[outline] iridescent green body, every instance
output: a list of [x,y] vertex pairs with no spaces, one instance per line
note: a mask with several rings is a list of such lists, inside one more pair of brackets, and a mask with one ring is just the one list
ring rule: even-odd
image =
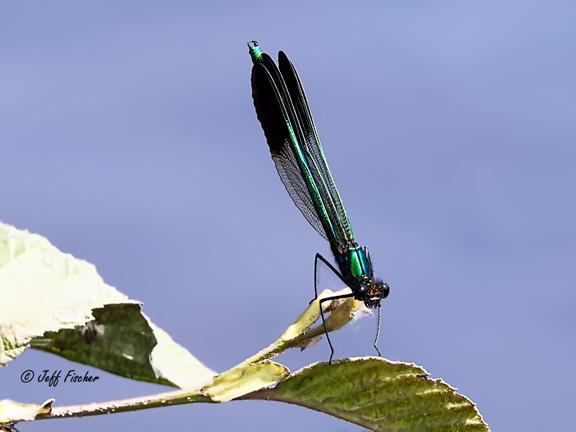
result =
[[360,247],[354,247],[356,248],[349,249],[346,253],[347,260],[349,264],[351,274],[354,278],[361,279],[365,277],[370,277],[373,272],[371,267],[371,263],[366,254]]
[[374,278],[371,260],[366,247],[362,247],[357,244],[345,209],[325,158],[324,154],[300,79],[293,65],[284,53],[280,51],[278,67],[271,58],[261,50],[256,42],[251,42],[248,48],[253,61],[252,78],[252,93],[257,114],[265,134],[272,156],[281,179],[293,201],[308,221],[322,236],[328,240],[339,270],[338,276],[352,289],[354,297],[365,302],[368,307],[379,307],[381,299],[387,297],[389,289],[387,284]]

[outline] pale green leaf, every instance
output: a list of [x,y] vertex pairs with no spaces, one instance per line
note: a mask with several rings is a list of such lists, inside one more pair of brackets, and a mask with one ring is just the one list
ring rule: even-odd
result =
[[210,382],[215,373],[206,367],[149,320],[141,311],[141,306],[102,280],[93,265],[60,251],[41,236],[0,223],[0,367],[17,357],[28,346],[58,354],[69,359],[100,368],[116,374],[135,379],[173,385],[183,388],[198,388]]
[[8,425],[22,421],[30,421],[35,419],[39,415],[50,413],[54,399],[50,399],[39,405],[35,404],[22,403],[6,399],[5,399],[0,401],[0,431],[6,425]]
[[239,364],[240,365],[255,363],[272,358],[284,351],[288,349],[297,347],[303,349],[317,342],[326,331],[331,332],[339,329],[349,322],[353,320],[366,309],[363,303],[352,298],[340,299],[323,303],[323,309],[325,313],[330,312],[326,319],[326,328],[321,324],[314,326],[313,325],[320,317],[320,300],[324,298],[350,293],[350,289],[346,288],[336,292],[329,290],[325,290],[313,301],[308,306],[300,315],[296,321],[285,330],[285,331],[278,339],[262,350]]
[[258,390],[272,386],[289,376],[290,372],[285,366],[271,361],[264,361],[257,364],[250,364],[235,368],[218,375],[211,384],[203,389],[203,393],[210,397],[212,400],[220,402],[228,401]]

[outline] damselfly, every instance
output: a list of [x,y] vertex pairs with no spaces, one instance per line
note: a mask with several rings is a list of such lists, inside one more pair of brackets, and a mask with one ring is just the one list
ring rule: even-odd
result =
[[[277,66],[269,55],[263,53],[257,42],[253,41],[248,44],[253,64],[251,80],[253,100],[258,118],[261,124],[274,162],[281,179],[293,201],[308,221],[330,244],[338,269],[319,253],[315,255],[314,276],[314,287],[316,298],[318,294],[317,287],[318,261],[323,262],[351,289],[351,293],[321,299],[320,304],[321,317],[324,324],[323,302],[350,297],[363,301],[367,308],[378,308],[378,329],[380,322],[380,301],[389,295],[389,285],[374,277],[371,259],[367,248],[359,245],[356,241],[345,209],[327,163],[300,79],[292,63],[283,52],[279,52]],[[334,352],[330,339],[326,331],[327,338],[331,351],[330,361]],[[377,346],[378,331],[373,345],[379,353]]]

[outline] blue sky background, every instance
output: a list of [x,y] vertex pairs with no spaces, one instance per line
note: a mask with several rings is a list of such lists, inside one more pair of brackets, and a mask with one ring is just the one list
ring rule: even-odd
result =
[[[576,345],[576,236],[574,190],[576,182],[576,63],[574,55],[576,6],[570,1],[487,1],[289,2],[31,2],[1,2],[0,16],[0,220],[45,235],[60,248],[95,264],[107,282],[144,303],[148,315],[208,366],[222,371],[267,345],[298,315],[312,296],[313,253],[329,249],[292,204],[276,174],[252,105],[249,80],[251,65],[245,42],[256,38],[269,54],[284,49],[300,71],[332,170],[360,242],[370,246],[377,274],[390,282],[392,294],[383,307],[382,351],[387,358],[418,363],[474,400],[494,430],[565,430],[573,421]],[[300,407],[264,402],[239,402],[218,406],[192,405],[95,418],[41,422],[21,426],[25,431],[84,431],[136,429],[356,431],[358,427]],[[60,405],[114,399],[162,391],[162,387],[122,379],[103,372],[97,384],[53,387],[19,383],[19,373],[28,368],[85,368],[44,353],[28,352],[0,372],[0,397],[33,402],[54,396]],[[365,318],[334,336],[338,356],[371,354],[374,320]],[[291,353],[280,359],[294,368],[329,356],[324,342],[308,351]]]

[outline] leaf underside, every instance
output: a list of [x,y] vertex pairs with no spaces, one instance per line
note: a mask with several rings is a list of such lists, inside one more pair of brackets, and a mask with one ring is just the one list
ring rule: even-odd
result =
[[104,282],[92,264],[60,251],[45,238],[0,222],[0,367],[12,361],[30,346],[46,351],[129,378],[192,389],[202,387],[211,381],[215,373],[205,366],[161,329],[154,325],[142,311],[140,304]]

